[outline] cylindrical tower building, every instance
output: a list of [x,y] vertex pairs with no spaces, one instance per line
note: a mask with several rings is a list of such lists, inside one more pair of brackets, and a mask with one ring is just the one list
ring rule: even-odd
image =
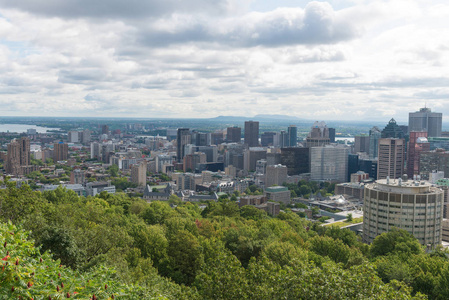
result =
[[392,180],[387,178],[379,180],[371,184],[365,185],[364,197],[363,242],[372,243],[375,237],[385,232],[389,231],[394,227],[403,229],[414,235],[422,245],[430,245],[434,246],[441,243],[442,237],[442,233],[441,224],[443,216],[443,191],[439,188],[426,181],[422,181],[415,178],[415,180],[399,179]]

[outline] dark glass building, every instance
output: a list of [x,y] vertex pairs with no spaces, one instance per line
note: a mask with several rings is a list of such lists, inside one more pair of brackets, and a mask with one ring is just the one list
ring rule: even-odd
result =
[[293,147],[288,148],[281,148],[281,164],[287,166],[287,173],[289,176],[294,175],[305,173],[310,173],[310,148]]
[[297,127],[294,125],[290,125],[288,128],[288,146],[291,147],[296,147],[297,145]]
[[397,125],[396,121],[392,118],[382,131],[381,134],[381,138],[397,138],[401,139],[404,138],[404,133],[402,129]]
[[241,141],[241,129],[242,128],[234,126],[236,127],[229,127],[227,128],[227,132],[226,141],[229,143],[240,143]]
[[248,147],[255,147],[259,146],[259,122],[255,121],[245,121],[244,139],[244,143],[248,145]]

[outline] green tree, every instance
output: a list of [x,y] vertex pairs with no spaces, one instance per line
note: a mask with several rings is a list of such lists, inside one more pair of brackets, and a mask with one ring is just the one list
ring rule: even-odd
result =
[[240,214],[243,218],[255,220],[256,221],[265,218],[267,218],[267,213],[264,211],[257,208],[253,206],[247,205],[246,205],[240,208]]
[[154,201],[147,207],[145,209],[140,215],[140,216],[146,223],[150,225],[161,224],[167,219],[176,216],[176,213],[172,210],[168,204],[160,201]]
[[172,278],[175,282],[188,285],[192,284],[196,276],[200,271],[203,266],[204,258],[200,244],[195,236],[189,232],[184,230],[179,231],[169,240],[168,253],[169,257],[167,269],[161,271]]
[[113,164],[108,168],[108,172],[111,176],[112,177],[118,177],[119,171],[119,169],[117,165]]
[[359,243],[356,234],[352,231],[348,229],[340,229],[339,227],[335,226],[324,226],[325,230],[323,234],[332,238],[341,240],[342,242],[350,247],[354,247],[359,245]]
[[378,276],[386,283],[393,281],[391,280],[396,280],[410,284],[413,275],[407,262],[403,260],[396,255],[389,255],[385,256],[382,256],[377,259],[376,262]]
[[227,199],[222,199],[215,203],[215,205],[211,206],[210,215],[215,216],[220,216],[235,217],[240,215],[238,205],[234,202],[231,201]]
[[263,247],[263,242],[259,239],[258,234],[259,233],[257,229],[249,226],[241,226],[238,228],[230,228],[224,233],[223,240],[227,249],[228,249],[237,257],[244,267],[246,267],[252,257],[258,257]]
[[248,187],[251,192],[252,193],[256,192],[258,189],[259,188],[255,185],[251,185]]
[[42,253],[46,251],[51,250],[52,254],[55,259],[60,259],[62,264],[75,268],[79,267],[79,263],[83,260],[84,256],[82,252],[78,247],[72,233],[68,229],[59,227],[51,227],[49,226],[44,229],[44,233],[42,235],[40,239],[41,249]]
[[118,191],[123,191],[127,189],[128,188],[133,188],[137,187],[137,184],[131,182],[125,177],[121,177],[123,178],[115,178],[111,183],[115,186]]
[[50,299],[61,299],[67,297],[74,297],[86,300],[94,294],[100,299],[106,299],[113,295],[130,299],[145,299],[146,293],[139,287],[124,284],[115,277],[115,270],[102,267],[97,267],[86,273],[81,274],[61,265],[59,260],[55,261],[47,252],[42,254],[35,248],[33,242],[28,240],[28,236],[22,229],[10,224],[1,223],[0,228],[0,241],[6,253],[2,260],[2,270],[0,274],[0,299]]
[[292,260],[297,259],[303,261],[307,261],[308,257],[307,252],[303,249],[301,249],[295,245],[288,242],[283,242],[277,241],[270,244],[263,249],[262,255],[264,255],[269,259],[279,265],[282,266],[289,264]]
[[18,223],[28,216],[42,210],[45,210],[48,206],[46,202],[42,197],[40,193],[33,191],[27,184],[23,185],[19,188],[17,188],[15,182],[5,181],[6,189],[0,189],[0,218],[4,221],[10,220]]
[[374,257],[386,255],[390,253],[402,253],[406,255],[423,253],[422,247],[416,238],[412,234],[402,229],[394,228],[389,232],[383,233],[375,238],[370,248],[370,253],[371,257]]
[[201,271],[195,279],[194,285],[198,290],[203,299],[246,299],[248,287],[244,269],[234,255],[224,248],[221,242],[214,240],[202,241],[202,246],[204,250],[205,258],[205,264]]
[[309,245],[310,243],[309,249],[319,255],[328,257],[337,263],[342,262],[340,263],[346,264],[350,257],[351,253],[350,248],[346,245],[340,240],[335,240],[329,237],[324,237],[318,236],[309,240]]
[[162,260],[167,259],[167,253],[168,241],[165,236],[163,227],[160,225],[154,225],[148,226],[144,224],[140,224],[138,225],[134,225],[130,233],[133,238],[134,242],[134,247],[140,250],[140,252],[143,258],[151,258],[153,264],[157,267]]
[[159,176],[159,178],[163,181],[171,181],[171,179],[167,174],[161,173]]
[[347,218],[347,222],[352,222],[353,218],[352,214],[350,213],[348,213],[346,217]]

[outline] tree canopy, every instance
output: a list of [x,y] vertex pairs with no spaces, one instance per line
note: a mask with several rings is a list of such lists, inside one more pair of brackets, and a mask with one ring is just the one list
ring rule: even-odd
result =
[[208,202],[203,210],[198,204],[181,201],[178,197],[166,202],[156,201],[149,203],[142,199],[119,193],[113,195],[105,193],[92,197],[81,197],[62,188],[44,193],[33,191],[26,185],[19,187],[6,181],[6,188],[0,190],[0,239],[2,250],[2,269],[0,273],[0,298],[15,299],[21,296],[25,299],[60,299],[68,294],[75,299],[87,299],[95,293],[97,299],[109,299],[113,293],[116,299],[383,299],[448,299],[449,263],[444,250],[427,255],[414,237],[398,229],[380,236],[369,246],[362,243],[353,231],[323,226],[307,220],[288,210],[273,217],[253,206],[240,207],[228,198]]

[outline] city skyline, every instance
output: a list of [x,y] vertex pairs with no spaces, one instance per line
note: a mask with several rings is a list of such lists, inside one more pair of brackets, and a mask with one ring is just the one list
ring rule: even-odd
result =
[[445,106],[449,97],[447,66],[449,5],[442,1],[350,1],[338,0],[325,2],[295,1],[224,1],[210,2],[198,0],[181,5],[173,1],[132,1],[124,5],[118,1],[109,2],[67,1],[37,5],[30,1],[0,1],[0,15],[0,67],[3,71],[0,80],[2,116],[146,117],[151,118],[203,118],[220,116],[252,116],[260,114],[288,115],[312,120],[385,120],[393,117],[402,122],[406,121],[409,113],[425,106],[443,114],[443,122],[449,121],[449,110]]

